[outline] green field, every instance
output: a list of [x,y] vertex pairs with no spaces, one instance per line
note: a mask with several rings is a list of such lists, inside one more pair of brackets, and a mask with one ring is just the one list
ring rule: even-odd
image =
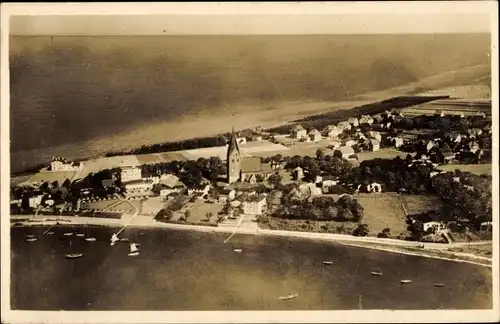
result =
[[492,165],[490,164],[458,164],[456,165],[442,165],[437,167],[438,169],[443,171],[446,172],[452,172],[456,170],[457,169],[463,172],[469,172],[474,174],[479,175],[483,174],[492,175]]

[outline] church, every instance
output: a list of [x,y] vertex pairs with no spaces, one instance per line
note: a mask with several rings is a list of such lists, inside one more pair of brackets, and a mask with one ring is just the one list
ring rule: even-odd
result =
[[238,142],[236,135],[233,129],[229,143],[227,153],[227,179],[230,184],[238,181],[243,182],[255,183],[258,181],[262,181],[267,179],[274,172],[269,164],[262,164],[260,157],[243,157]]

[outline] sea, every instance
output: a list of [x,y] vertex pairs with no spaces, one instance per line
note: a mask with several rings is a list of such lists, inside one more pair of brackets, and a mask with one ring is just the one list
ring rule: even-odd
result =
[[[82,228],[68,227],[53,227],[53,235],[41,235],[48,229],[44,227],[12,227],[11,232],[11,308],[17,310],[268,310],[332,310],[383,309],[406,310],[455,309],[492,309],[492,269],[469,264],[345,246],[335,243],[296,239],[237,234],[224,244],[228,234],[146,228],[126,228],[119,236],[140,244],[140,255],[128,257],[129,247],[124,241],[110,247],[109,240],[116,228],[91,227]],[[69,232],[80,233],[96,238],[96,242],[89,242],[79,236],[64,236]],[[83,253],[83,257],[76,259],[65,259],[66,253]],[[296,299],[285,301],[278,298],[293,293],[298,294]],[[29,234],[37,235],[38,241],[27,242],[24,237]],[[372,271],[382,272],[383,276],[371,276]],[[410,284],[400,285],[403,279],[411,280]],[[444,287],[435,287],[433,283],[443,283]],[[324,265],[323,261],[333,261],[332,265]]]
[[[351,99],[356,96],[410,84],[427,77],[472,66],[485,65],[486,75],[464,74],[460,77],[453,73],[416,90],[416,92],[479,82],[489,85],[490,65],[490,34],[388,35],[294,35],[272,36],[11,36],[9,44],[11,169],[16,172],[41,163],[48,163],[54,154],[73,159],[102,154],[107,150],[131,149],[147,144],[229,132],[233,123],[237,129],[248,126],[251,112],[259,116],[261,110],[284,105],[284,114],[275,120],[287,120],[288,103],[305,101],[334,103]],[[211,120],[207,123],[207,117],[219,116],[235,118]]]

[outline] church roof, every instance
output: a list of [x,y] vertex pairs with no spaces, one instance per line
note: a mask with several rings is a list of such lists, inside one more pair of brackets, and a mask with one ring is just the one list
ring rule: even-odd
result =
[[229,143],[228,150],[227,152],[228,156],[235,151],[236,151],[239,153],[240,151],[237,138],[233,128],[231,136]]
[[248,158],[245,158],[241,160],[241,169],[243,173],[261,172],[262,170],[262,166],[261,161],[259,157],[252,157]]

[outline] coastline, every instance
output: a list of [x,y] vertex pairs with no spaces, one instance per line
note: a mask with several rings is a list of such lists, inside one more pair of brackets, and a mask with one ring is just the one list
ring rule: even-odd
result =
[[[465,245],[460,243],[451,244],[414,242],[392,239],[384,239],[372,237],[360,237],[342,234],[329,234],[322,233],[259,229],[252,229],[241,227],[216,227],[197,225],[168,223],[158,222],[150,218],[141,220],[136,218],[126,222],[121,219],[109,219],[85,217],[46,215],[29,220],[30,216],[11,216],[11,227],[60,226],[74,227],[87,226],[107,227],[162,228],[175,230],[194,231],[210,233],[242,234],[247,235],[274,236],[321,241],[335,242],[343,245],[415,256],[472,264],[485,267],[492,268],[492,259],[475,255],[448,251],[449,248]],[[415,250],[422,246],[425,247],[421,250]],[[481,244],[488,244],[488,242],[477,242]],[[16,218],[20,222],[15,222]]]

